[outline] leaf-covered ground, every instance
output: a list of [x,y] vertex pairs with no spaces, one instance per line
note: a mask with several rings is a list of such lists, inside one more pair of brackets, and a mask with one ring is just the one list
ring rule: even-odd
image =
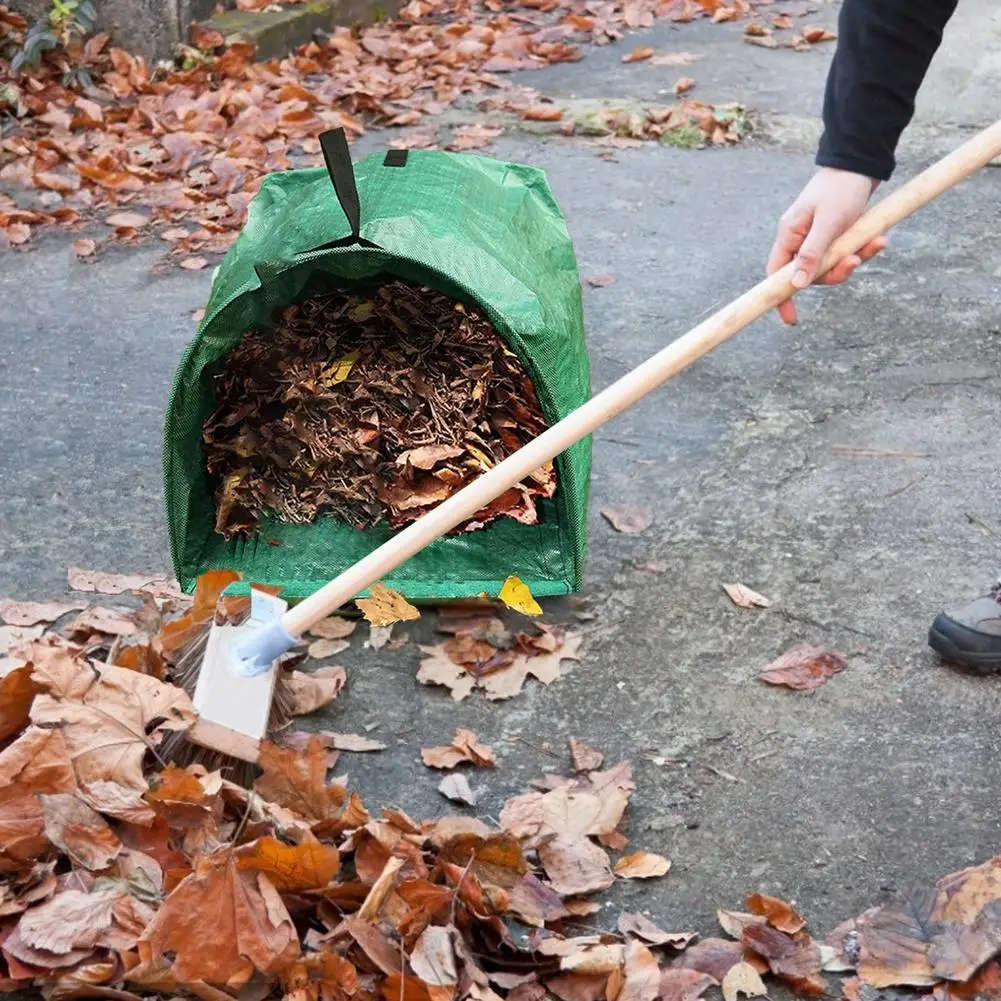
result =
[[[354,137],[375,126],[398,130],[390,145],[468,150],[488,147],[502,129],[496,116],[509,113],[531,122],[555,122],[564,134],[599,135],[612,145],[664,139],[681,146],[736,144],[748,132],[749,120],[741,107],[703,103],[693,97],[694,76],[681,76],[673,86],[679,99],[639,112],[607,108],[578,123],[531,88],[511,86],[504,74],[583,59],[589,45],[618,42],[626,31],[647,28],[659,18],[678,25],[701,19],[747,22],[748,40],[808,48],[832,33],[808,26],[819,5],[701,0],[411,0],[395,20],[359,29],[338,28],[325,41],[306,44],[284,59],[259,63],[245,42],[224,47],[221,34],[201,27],[175,65],[152,67],[97,35],[45,54],[39,68],[10,69],[28,26],[25,18],[0,5],[0,150],[0,248],[26,246],[46,227],[76,228],[95,216],[115,228],[108,240],[129,243],[154,235],[165,241],[174,262],[195,271],[226,250],[243,224],[249,202],[265,173],[321,163],[317,134],[341,125]],[[439,116],[459,100],[474,101],[488,119],[459,128],[451,138],[439,134]],[[664,66],[685,66],[687,52],[657,53],[640,45],[624,55],[626,62],[663,61]],[[85,235],[74,246],[80,260],[93,260],[101,244]]]
[[[692,1001],[717,986],[726,1000],[763,995],[771,978],[802,997],[872,998],[876,989],[907,986],[942,1001],[1001,993],[1001,859],[953,874],[897,903],[872,909],[817,939],[795,907],[775,897],[751,892],[741,909],[717,912],[724,937],[706,939],[637,911],[610,916],[599,896],[618,880],[668,879],[672,861],[631,842],[625,825],[636,786],[629,761],[610,763],[583,739],[572,739],[563,765],[506,802],[496,819],[445,813],[429,802],[427,821],[366,799],[343,779],[328,778],[341,753],[384,753],[385,745],[356,734],[304,733],[285,727],[264,744],[251,789],[231,781],[230,772],[165,760],[196,715],[185,692],[171,683],[171,663],[213,613],[227,573],[204,577],[193,601],[179,596],[170,580],[72,571],[72,587],[117,596],[115,605],[92,601],[3,602],[0,637],[0,988],[36,987],[51,998],[185,996],[211,999],[478,1001]],[[566,641],[556,626],[511,633],[490,605],[447,610],[439,627],[451,636],[438,655],[475,672],[477,643],[498,652],[510,641],[530,661]],[[498,756],[471,731],[459,728],[450,744],[423,749],[424,765],[444,772],[442,796],[471,806],[463,768],[494,770]],[[309,661],[280,680],[299,696],[292,712],[309,712],[337,697],[350,698],[350,674],[340,667],[310,670]],[[355,623],[334,617],[317,627],[318,639],[332,642],[350,635]],[[224,599],[218,611],[230,619],[245,611],[245,599]]]

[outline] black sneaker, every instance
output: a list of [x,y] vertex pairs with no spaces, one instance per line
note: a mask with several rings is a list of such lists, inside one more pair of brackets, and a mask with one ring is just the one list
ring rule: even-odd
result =
[[929,645],[946,660],[981,675],[1001,673],[1001,582],[986,594],[953,611],[942,612],[936,618],[929,632]]

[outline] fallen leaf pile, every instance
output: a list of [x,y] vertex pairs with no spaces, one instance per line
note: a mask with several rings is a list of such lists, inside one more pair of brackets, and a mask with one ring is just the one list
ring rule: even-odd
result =
[[[184,691],[151,672],[175,655],[184,637],[215,614],[231,618],[247,605],[244,598],[219,598],[234,575],[222,571],[203,577],[193,601],[175,597],[169,580],[74,573],[76,580],[139,604],[117,614],[135,626],[127,640],[154,648],[161,660],[127,658],[121,633],[76,625],[81,602],[3,602],[6,646],[0,666],[0,991],[40,988],[47,999],[96,997],[124,1001],[183,994],[211,1001],[547,1001],[693,1001],[717,985],[726,1001],[766,995],[768,976],[803,998],[835,997],[829,974],[855,974],[840,985],[845,1001],[864,1001],[887,987],[907,987],[934,1001],[997,997],[1001,984],[1001,857],[951,875],[897,903],[871,909],[817,941],[793,905],[758,892],[747,897],[745,910],[717,912],[726,940],[666,929],[645,913],[625,912],[610,931],[593,896],[621,880],[663,877],[671,867],[667,857],[631,847],[624,829],[635,784],[629,761],[604,769],[602,754],[579,740],[569,741],[574,776],[549,773],[503,804],[497,822],[450,814],[421,822],[392,807],[371,813],[344,779],[328,780],[330,749],[373,750],[357,735],[283,733],[284,744],[264,743],[252,791],[197,763],[184,767],[164,761],[166,738],[191,726],[195,714]],[[444,624],[457,653],[482,643],[499,652],[529,643],[490,617],[452,612]],[[450,744],[424,752],[429,764],[495,766],[497,756],[473,732],[459,729]],[[467,805],[476,801],[462,773],[451,773],[440,790]],[[347,635],[339,620],[328,620],[320,632]],[[546,630],[534,642],[558,643]]]
[[[706,17],[720,23],[753,14],[751,0],[602,0],[582,6],[550,0],[410,0],[397,19],[358,29],[338,28],[324,41],[309,42],[281,61],[255,62],[253,48],[243,41],[226,46],[221,32],[197,25],[180,67],[153,66],[110,44],[106,33],[45,54],[41,66],[14,76],[9,62],[23,41],[28,19],[0,5],[0,114],[14,119],[2,138],[1,183],[19,197],[0,196],[0,248],[23,246],[43,227],[74,227],[95,213],[115,229],[109,240],[131,242],[156,233],[188,269],[206,266],[205,254],[224,253],[244,222],[247,207],[264,173],[320,163],[317,134],[340,125],[357,137],[368,125],[401,127],[421,124],[450,107],[461,95],[499,88],[512,92],[496,74],[582,59],[582,44],[616,41],[624,31],[651,26],[658,17],[679,23]],[[501,129],[474,124],[459,130],[451,149],[474,149],[487,145]],[[400,145],[435,146],[435,132],[418,130]],[[74,244],[80,259],[93,260],[99,244],[87,237]],[[85,86],[66,82],[82,71],[90,82]],[[656,133],[666,123],[653,121],[646,132]],[[259,10],[264,0],[240,0]],[[707,109],[697,119],[708,125]]]
[[[373,288],[323,294],[284,309],[274,331],[250,331],[227,357],[216,380],[217,408],[204,425],[206,468],[216,483],[216,530],[229,537],[254,530],[265,511],[289,522],[310,523],[319,515],[332,515],[361,530],[385,521],[395,529],[418,517],[545,430],[545,423],[532,382],[480,310],[460,305],[436,291],[395,281]],[[550,462],[517,487],[508,490],[460,527],[470,532],[503,515],[528,525],[537,523],[536,499],[554,496],[555,470]]]
[[482,691],[490,700],[502,700],[518,695],[529,675],[548,686],[561,675],[561,661],[576,659],[582,636],[564,631],[562,627],[534,623],[529,632],[511,632],[491,610],[457,609],[441,609],[436,629],[452,637],[439,645],[420,647],[424,655],[416,678],[423,684],[443,686],[449,689],[454,700],[461,701],[476,689]]

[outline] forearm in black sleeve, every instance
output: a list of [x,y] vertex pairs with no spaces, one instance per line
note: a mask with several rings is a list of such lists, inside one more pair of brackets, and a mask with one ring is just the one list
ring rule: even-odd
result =
[[840,14],[838,46],[829,72],[824,104],[824,131],[816,161],[820,165],[848,170],[881,180],[889,179],[895,167],[895,152],[899,137],[913,115],[915,97],[942,38],[943,31],[956,6],[957,0],[845,0]]

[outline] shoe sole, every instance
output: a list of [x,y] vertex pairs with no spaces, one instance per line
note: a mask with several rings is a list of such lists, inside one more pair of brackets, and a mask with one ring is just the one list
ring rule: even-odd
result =
[[929,631],[928,644],[947,661],[979,675],[985,676],[1001,673],[1001,655],[981,653],[961,650],[951,638],[934,626]]

